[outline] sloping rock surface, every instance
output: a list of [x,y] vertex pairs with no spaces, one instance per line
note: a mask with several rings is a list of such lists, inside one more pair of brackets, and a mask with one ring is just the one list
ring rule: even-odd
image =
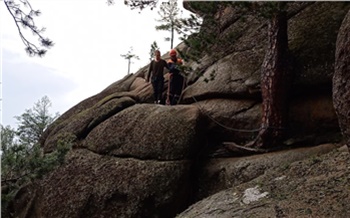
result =
[[[326,142],[339,142],[335,137],[339,132],[338,122],[332,105],[331,76],[333,72],[336,37],[341,23],[350,6],[346,3],[334,2],[310,2],[304,3],[294,3],[290,11],[289,28],[289,46],[294,57],[294,68],[295,77],[290,104],[290,123],[287,143],[291,150],[284,150],[277,153],[240,157],[226,150],[221,142],[229,140],[239,143],[251,140],[255,137],[261,116],[260,78],[259,71],[266,48],[266,22],[251,16],[244,21],[236,18],[232,8],[227,8],[222,18],[222,38],[236,30],[234,39],[223,44],[213,44],[214,54],[203,55],[198,63],[187,62],[190,67],[208,77],[215,71],[215,80],[206,83],[194,73],[188,77],[188,86],[184,92],[179,106],[152,105],[152,86],[144,81],[147,65],[138,72],[112,84],[101,92],[84,100],[66,112],[45,131],[41,143],[46,153],[53,152],[61,141],[70,139],[73,146],[67,156],[64,164],[42,179],[19,190],[11,208],[14,217],[141,217],[206,217],[344,217],[349,214],[349,154],[330,144],[315,148],[311,147],[304,150],[293,150],[298,146],[311,146]],[[177,47],[185,52],[188,48],[183,43]],[[220,149],[226,152],[223,156],[218,153]]]
[[[188,203],[188,193],[191,191],[189,182],[190,178],[190,170],[191,162],[186,160],[170,161],[141,160],[133,158],[121,158],[105,155],[100,155],[84,149],[76,149],[68,154],[65,166],[60,168],[39,183],[21,190],[15,203],[18,208],[14,217],[110,217],[174,217],[178,211],[182,211]],[[35,193],[31,192],[25,192],[26,189],[36,189]]]
[[200,114],[196,106],[186,106],[170,107],[145,104],[140,104],[128,108],[110,118],[91,131],[82,144],[82,147],[85,147],[92,151],[102,154],[108,154],[121,157],[136,157],[140,159],[178,160],[191,158],[198,152],[200,143],[200,137],[203,133],[200,132],[201,127],[199,122]]
[[[349,167],[350,161],[350,156],[346,147],[341,148],[325,154],[313,154],[303,160],[295,161],[289,164],[287,159],[279,167],[266,169],[262,171],[261,175],[245,183],[236,185],[232,184],[230,188],[216,193],[196,203],[177,216],[179,218],[191,217],[192,218],[209,218],[216,217],[220,218],[235,217],[325,217],[347,217],[350,212],[350,207],[347,203],[350,199],[350,171]],[[296,152],[289,152],[290,156]],[[270,162],[267,164],[274,164]]]

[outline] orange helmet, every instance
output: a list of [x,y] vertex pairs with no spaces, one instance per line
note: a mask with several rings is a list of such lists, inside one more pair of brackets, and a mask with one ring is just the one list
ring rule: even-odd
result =
[[172,49],[169,54],[171,56],[176,56],[177,54],[176,50],[174,49]]

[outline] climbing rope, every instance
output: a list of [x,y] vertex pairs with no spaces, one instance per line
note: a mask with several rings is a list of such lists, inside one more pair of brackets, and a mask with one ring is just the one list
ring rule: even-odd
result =
[[260,128],[254,129],[243,129],[233,128],[225,125],[214,119],[214,118],[204,111],[204,109],[200,106],[198,101],[197,100],[193,95],[192,98],[197,104],[198,109],[211,120],[218,125],[228,130],[236,132],[240,132],[253,133],[258,132],[264,129],[273,129],[284,130],[285,128],[269,126],[261,126]]

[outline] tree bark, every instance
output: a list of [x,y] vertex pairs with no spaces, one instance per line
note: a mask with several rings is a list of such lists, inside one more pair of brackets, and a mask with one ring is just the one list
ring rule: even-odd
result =
[[130,69],[131,59],[128,59],[128,74],[127,72],[128,76],[130,73]]
[[338,35],[336,44],[335,65],[335,71],[333,77],[333,101],[336,112],[338,117],[339,123],[340,128],[344,137],[347,146],[350,151],[350,10],[345,17],[340,28]]
[[174,35],[174,24],[172,24],[171,31],[171,48],[169,49],[173,49],[173,45]]
[[287,122],[287,96],[289,87],[288,84],[288,46],[287,23],[287,18],[285,12],[280,11],[274,15],[269,21],[268,30],[268,47],[262,67],[261,72],[262,111],[262,125],[255,145],[256,147],[267,148],[275,147],[281,145]]

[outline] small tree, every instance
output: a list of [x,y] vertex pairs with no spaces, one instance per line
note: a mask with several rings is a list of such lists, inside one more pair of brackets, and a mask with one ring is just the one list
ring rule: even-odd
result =
[[[48,51],[46,50],[53,46],[53,42],[50,39],[46,38],[42,35],[46,28],[39,29],[35,24],[34,17],[37,17],[42,13],[38,10],[34,10],[28,0],[4,0],[5,5],[7,9],[11,15],[17,27],[20,36],[26,48],[25,49],[28,55],[33,56],[37,55],[41,57]],[[39,44],[32,43],[28,40],[23,31],[23,30],[27,28],[31,31],[33,35],[39,39]]]
[[128,72],[127,74],[131,73],[130,72],[131,59],[135,59],[139,60],[139,57],[137,55],[133,54],[133,49],[131,46],[130,49],[127,54],[122,54],[121,57],[126,58],[124,59],[128,60]]
[[72,138],[67,138],[58,142],[57,146],[57,150],[49,154],[44,155],[42,149],[39,144],[39,139],[42,133],[54,120],[58,116],[57,112],[54,117],[49,114],[48,109],[51,105],[50,100],[45,96],[35,104],[33,108],[25,111],[21,116],[16,117],[19,122],[19,126],[17,130],[12,129],[10,126],[4,127],[0,125],[1,141],[1,204],[2,202],[1,213],[2,217],[8,217],[7,205],[17,193],[22,186],[29,183],[35,179],[41,177],[48,172],[52,171],[57,165],[63,163],[65,154],[66,154],[71,146]]
[[176,0],[170,0],[167,2],[163,2],[160,7],[160,11],[157,13],[160,15],[161,19],[157,20],[158,22],[163,23],[160,25],[155,27],[157,31],[158,30],[161,30],[170,31],[171,36],[166,38],[166,41],[170,41],[171,43],[170,49],[174,48],[173,47],[174,35],[175,31],[180,34],[181,32],[181,20],[178,16],[180,11],[178,7],[177,2]]
[[18,138],[19,136],[20,143],[32,146],[39,141],[39,139],[48,125],[52,123],[60,114],[53,116],[49,113],[49,109],[52,105],[51,102],[47,96],[43,96],[38,102],[36,102],[32,109],[26,109],[24,113],[20,116],[15,117],[19,123],[17,132]]
[[153,57],[154,57],[156,49],[157,50],[159,50],[159,48],[155,40],[151,45],[151,48],[149,53],[150,55],[150,61],[152,61]]
[[0,134],[1,148],[2,154],[3,156],[5,151],[6,152],[8,148],[13,146],[14,142],[14,140],[16,133],[14,129],[13,129],[9,126],[3,127],[1,124]]

